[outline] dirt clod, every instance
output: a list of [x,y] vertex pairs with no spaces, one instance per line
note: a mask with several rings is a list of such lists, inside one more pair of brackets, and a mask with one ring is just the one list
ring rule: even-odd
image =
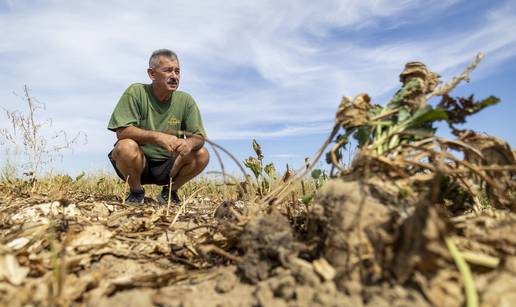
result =
[[243,277],[252,283],[256,283],[269,277],[271,270],[279,266],[287,266],[287,258],[292,255],[296,255],[300,245],[294,241],[292,229],[287,219],[279,213],[272,213],[251,220],[246,226],[242,234],[239,239],[239,246],[244,252],[244,257],[242,262],[238,266]]

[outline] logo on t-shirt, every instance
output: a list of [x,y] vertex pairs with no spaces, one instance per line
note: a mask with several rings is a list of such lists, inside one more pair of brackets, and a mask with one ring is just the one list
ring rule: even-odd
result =
[[178,126],[181,124],[181,121],[178,119],[174,117],[172,117],[167,121],[169,122],[167,122],[169,126],[177,127]]
[[178,119],[174,117],[172,117],[167,120],[167,127],[164,132],[168,134],[178,135],[181,134],[181,130],[180,132],[181,126],[181,121]]

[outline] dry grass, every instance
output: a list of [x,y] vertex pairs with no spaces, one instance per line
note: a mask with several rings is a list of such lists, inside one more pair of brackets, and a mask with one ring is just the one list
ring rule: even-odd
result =
[[[126,183],[113,174],[101,172],[83,174],[78,180],[67,175],[53,175],[40,178],[35,181],[19,178],[12,178],[0,180],[0,189],[7,195],[45,198],[49,200],[68,199],[107,199],[115,201],[122,201],[127,190]],[[197,196],[217,203],[228,200],[256,201],[259,196],[258,191],[255,186],[249,187],[242,194],[237,185],[231,183],[225,184],[219,179],[202,176],[185,184],[179,191],[180,199],[185,199],[194,192],[202,188],[202,192]],[[297,184],[291,193],[296,200],[301,199],[306,195],[313,195],[316,190],[316,181],[311,178],[306,178]],[[153,185],[145,185],[146,197],[153,199],[161,192],[161,186]],[[283,185],[283,181],[279,179],[272,182],[271,187],[273,189]]]

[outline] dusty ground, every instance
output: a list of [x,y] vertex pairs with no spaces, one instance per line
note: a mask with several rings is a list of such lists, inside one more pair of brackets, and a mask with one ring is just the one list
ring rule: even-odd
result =
[[437,306],[462,306],[465,302],[462,279],[443,242],[443,236],[451,236],[460,250],[493,257],[500,262],[493,266],[470,264],[482,306],[513,306],[516,302],[516,215],[507,211],[490,209],[449,218],[434,208],[423,207],[407,211],[401,216],[355,182],[329,181],[308,208],[296,215],[281,208],[269,208],[267,214],[243,202],[216,203],[202,195],[191,200],[180,213],[180,207],[167,208],[154,203],[143,206],[125,206],[116,201],[87,198],[52,201],[47,197],[1,197],[0,203],[0,305],[9,306],[84,305],[91,306]]

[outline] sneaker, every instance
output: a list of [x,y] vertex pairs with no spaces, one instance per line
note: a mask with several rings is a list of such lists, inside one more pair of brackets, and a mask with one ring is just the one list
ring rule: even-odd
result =
[[[161,192],[157,197],[158,202],[161,204],[168,204],[169,191],[169,187],[167,186],[163,186],[163,188]],[[181,201],[177,193],[178,192],[174,190],[170,193],[171,197],[171,203],[175,204],[179,204]]]
[[145,191],[143,189],[141,190],[131,190],[129,195],[128,196],[125,201],[125,204],[143,204],[144,202]]

